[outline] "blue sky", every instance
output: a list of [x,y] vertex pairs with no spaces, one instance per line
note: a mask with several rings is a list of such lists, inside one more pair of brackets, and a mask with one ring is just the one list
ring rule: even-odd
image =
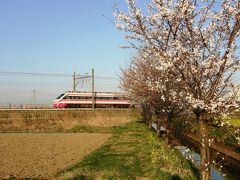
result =
[[[115,75],[118,70],[119,65],[128,59],[129,52],[118,47],[119,45],[123,44],[121,33],[115,29],[114,25],[101,15],[105,15],[113,20],[113,10],[111,6],[114,2],[113,0],[96,1],[70,0],[71,1],[63,0],[0,0],[0,54],[1,70],[9,71],[38,72],[71,73],[75,70],[80,73],[84,73],[94,67],[99,74],[111,75]],[[117,2],[120,6],[125,5],[125,0]]]
[[[118,67],[126,65],[133,50],[119,48],[119,46],[125,44],[122,32],[118,31],[112,23],[107,19],[103,17],[104,16],[114,20],[112,5],[116,2],[121,10],[127,10],[125,0],[93,0],[89,1],[85,0],[0,0],[0,71],[21,72],[57,73],[66,74],[71,74],[75,71],[80,74],[90,73],[93,67],[97,76],[117,77],[120,71]],[[17,104],[21,103],[25,104],[32,103],[33,90],[36,90],[36,101],[40,104],[50,104],[53,99],[61,93],[67,90],[72,90],[72,76],[63,78],[18,76],[0,75],[0,105],[6,105],[10,103]],[[96,91],[110,91],[117,90],[118,85],[118,81],[114,80],[105,81],[102,79],[96,81]],[[80,83],[77,90],[91,90],[90,82],[82,84]],[[143,5],[142,1],[138,0],[139,4]]]
[[[97,76],[116,77],[119,72],[119,67],[124,65],[128,61],[131,50],[125,50],[118,47],[125,44],[122,37],[122,33],[115,29],[115,26],[108,20],[103,15],[113,20],[114,9],[112,7],[114,0],[106,0],[102,1],[98,0],[87,1],[79,0],[0,0],[0,71],[27,72],[58,73],[71,74],[75,71],[80,74],[89,73],[93,67]],[[72,89],[72,78],[62,78],[36,77],[6,76],[0,75],[0,81],[1,85],[0,92],[5,95],[0,97],[0,104],[15,103],[27,103],[31,101],[32,91],[35,89],[41,93],[49,93],[49,100],[43,100],[45,96],[40,96],[40,103],[51,102],[52,98],[56,95],[64,91]],[[107,86],[109,91],[117,87],[117,82],[110,81]],[[121,9],[126,9],[125,0],[120,0],[116,2]]]

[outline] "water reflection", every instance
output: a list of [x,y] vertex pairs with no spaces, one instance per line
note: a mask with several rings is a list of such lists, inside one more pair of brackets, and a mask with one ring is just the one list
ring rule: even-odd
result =
[[[191,160],[193,164],[195,164],[198,168],[200,164],[200,155],[197,153],[184,146],[174,146],[174,149],[178,150],[185,158]],[[224,180],[224,178],[227,179],[223,175],[216,167],[212,167],[211,170],[211,175],[214,180]]]

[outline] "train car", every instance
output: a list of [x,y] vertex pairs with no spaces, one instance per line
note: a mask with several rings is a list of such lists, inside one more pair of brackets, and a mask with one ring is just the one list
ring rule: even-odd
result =
[[128,100],[126,100],[122,94],[110,92],[96,92],[94,93],[94,97],[92,97],[92,92],[75,92],[69,91],[62,94],[56,98],[57,99],[53,101],[53,107],[56,108],[92,108],[93,103],[95,108],[126,108],[130,107],[130,104]]

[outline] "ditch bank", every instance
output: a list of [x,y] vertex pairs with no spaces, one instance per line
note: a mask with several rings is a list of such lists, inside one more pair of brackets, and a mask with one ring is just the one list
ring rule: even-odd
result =
[[[224,155],[225,155],[233,160],[236,160],[234,161],[239,162],[239,168],[240,166],[240,152],[237,152],[232,148],[231,147],[222,145],[218,143],[212,142],[211,146],[210,147],[212,150],[220,153]],[[189,140],[187,141],[193,141],[197,142],[197,143],[199,147],[200,142],[200,138],[197,135],[193,134],[185,134],[182,136],[187,137],[185,138]]]
[[[214,179],[227,179],[232,180],[239,179],[240,173],[240,161],[239,159],[240,153],[236,152],[233,148],[216,143],[212,143],[211,148],[210,146],[211,154],[215,160],[217,165],[216,165],[212,171],[213,180]],[[181,144],[193,150],[190,150],[196,155],[194,156],[199,156],[200,161],[200,155],[199,155],[200,149],[200,138],[193,134],[184,134],[177,139]]]

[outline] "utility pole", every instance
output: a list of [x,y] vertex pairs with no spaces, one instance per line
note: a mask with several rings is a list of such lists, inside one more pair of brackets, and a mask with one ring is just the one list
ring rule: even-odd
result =
[[73,90],[75,93],[76,89],[76,72],[74,72],[73,75]]
[[34,88],[33,95],[33,105],[35,109],[35,102],[36,94],[36,90]]
[[96,108],[95,107],[95,93],[94,90],[95,92],[94,87],[94,69],[92,69],[92,109]]

